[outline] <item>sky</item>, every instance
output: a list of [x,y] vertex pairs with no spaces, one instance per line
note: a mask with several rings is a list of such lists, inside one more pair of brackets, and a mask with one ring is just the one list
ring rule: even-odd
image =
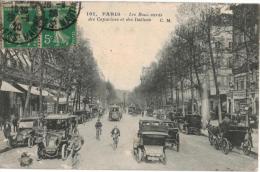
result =
[[[176,3],[160,3],[120,2],[84,2],[77,22],[78,26],[82,29],[84,34],[83,37],[88,40],[93,51],[94,57],[98,64],[99,68],[102,72],[106,80],[108,80],[118,89],[127,90],[131,90],[140,83],[140,79],[141,71],[143,66],[149,66],[150,63],[156,60],[156,55],[164,45],[166,41],[170,39],[170,33],[174,30],[176,23],[175,17],[178,4]],[[115,12],[120,13],[120,18],[127,18],[130,12],[133,13],[161,13],[163,17],[154,17],[151,22],[111,22],[89,21],[90,16],[87,15],[94,11],[98,17],[103,17],[102,12]],[[163,18],[163,20],[170,19],[170,22],[160,22],[160,18]]]

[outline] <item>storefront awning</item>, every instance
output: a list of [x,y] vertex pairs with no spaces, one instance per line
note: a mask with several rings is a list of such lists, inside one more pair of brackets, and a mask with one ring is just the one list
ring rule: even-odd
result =
[[7,82],[6,81],[2,81],[2,84],[0,90],[3,91],[11,92],[22,93],[22,92],[17,89]]
[[[31,89],[31,94],[38,95],[40,95],[40,91],[39,88],[32,86]],[[27,91],[29,87],[28,85],[22,84],[18,84],[19,86],[23,88],[23,89]],[[47,91],[43,90],[42,91],[42,96],[48,96],[49,94]]]

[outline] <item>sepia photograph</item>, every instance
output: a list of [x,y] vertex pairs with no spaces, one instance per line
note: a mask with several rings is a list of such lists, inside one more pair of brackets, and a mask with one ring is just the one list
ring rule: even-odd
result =
[[235,3],[165,2],[66,1],[7,1],[0,1],[0,171],[8,169],[109,170],[191,171],[258,171],[259,92],[259,42],[260,4]]

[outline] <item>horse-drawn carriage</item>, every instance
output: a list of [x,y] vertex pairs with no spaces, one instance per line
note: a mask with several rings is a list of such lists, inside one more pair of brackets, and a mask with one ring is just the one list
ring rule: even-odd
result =
[[234,147],[238,147],[243,149],[244,154],[249,155],[251,151],[252,145],[252,140],[250,130],[249,128],[245,126],[233,125],[231,124],[227,125],[223,123],[218,126],[212,126],[209,121],[207,127],[208,131],[208,135],[209,141],[212,146],[213,144],[216,150],[220,149],[222,150],[224,154],[228,154]]

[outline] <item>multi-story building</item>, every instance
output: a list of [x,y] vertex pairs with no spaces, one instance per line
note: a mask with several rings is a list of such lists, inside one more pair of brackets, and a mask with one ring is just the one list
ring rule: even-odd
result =
[[[18,51],[9,50],[7,54],[4,50],[0,50],[4,53],[0,55],[1,68],[0,79],[5,85],[2,84],[0,88],[0,106],[5,108],[0,108],[0,115],[4,118],[10,118],[11,115],[18,116],[23,116],[24,108],[26,97],[30,82],[32,85],[30,93],[31,93],[29,103],[29,114],[32,115],[39,113],[40,103],[40,88],[39,90],[40,82],[40,62],[38,58],[34,61],[34,64],[32,64],[32,59]],[[48,60],[44,65],[42,70],[43,74],[42,82],[43,110],[46,111],[50,111],[50,109],[54,109],[55,101],[55,95],[51,93],[52,92],[48,90],[57,90],[58,86],[56,82],[51,81],[57,81],[57,75],[60,71],[56,62],[54,63]],[[6,83],[9,84],[9,91],[5,87]],[[32,69],[32,65],[34,65]]]
[[258,50],[259,52],[259,10],[257,5],[243,4],[233,5],[232,4],[231,8],[233,12],[233,61],[233,75],[232,79],[230,83],[230,90],[227,98],[228,104],[227,110],[231,113],[242,113],[245,111],[245,107],[248,107],[253,114],[259,114],[259,95],[258,88],[259,76],[258,71],[259,55]]

